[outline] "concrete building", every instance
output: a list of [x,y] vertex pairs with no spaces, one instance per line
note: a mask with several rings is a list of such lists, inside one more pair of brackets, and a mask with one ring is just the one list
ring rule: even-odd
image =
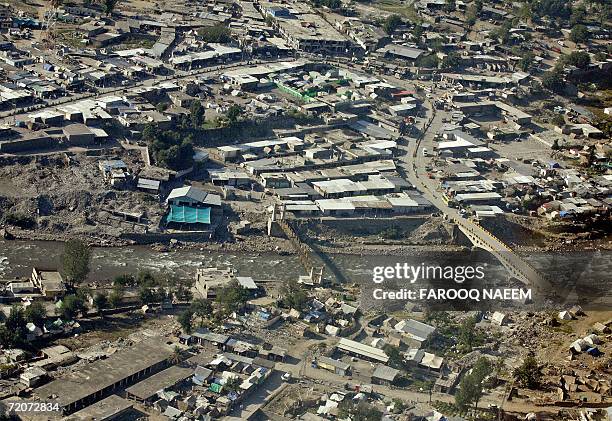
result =
[[64,295],[66,291],[64,281],[61,275],[58,271],[41,269],[39,268],[33,268],[31,279],[33,284],[40,289],[43,295],[48,298],[54,299]]
[[151,375],[168,364],[168,359],[173,353],[172,348],[166,345],[164,338],[151,338],[126,349],[118,351],[107,358],[90,363],[47,384],[35,389],[34,393],[42,401],[54,401],[58,403],[63,414],[70,414],[99,401],[111,394],[114,390],[128,386],[137,380]]

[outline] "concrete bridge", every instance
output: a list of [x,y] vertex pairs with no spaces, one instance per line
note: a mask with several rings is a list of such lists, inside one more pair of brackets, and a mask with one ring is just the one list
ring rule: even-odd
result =
[[457,218],[454,221],[461,232],[471,241],[474,246],[478,247],[490,252],[508,271],[510,275],[525,284],[526,286],[533,287],[539,290],[549,292],[551,291],[551,285],[541,273],[534,268],[504,243],[487,230],[474,222]]

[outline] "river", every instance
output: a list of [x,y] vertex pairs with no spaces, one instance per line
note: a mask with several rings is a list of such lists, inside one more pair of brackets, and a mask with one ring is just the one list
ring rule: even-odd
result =
[[[183,249],[167,252],[152,251],[148,246],[130,246],[126,247],[93,248],[89,280],[105,281],[118,275],[146,270],[162,274],[171,274],[181,277],[193,277],[197,268],[214,266],[234,268],[240,276],[250,276],[255,279],[284,281],[297,278],[306,273],[296,256],[271,253],[247,253],[207,251],[205,246],[200,249]],[[335,270],[336,278],[351,282],[372,282],[372,268],[379,266],[395,266],[398,262],[416,266],[421,265],[483,265],[486,269],[486,281],[488,286],[518,286],[517,282],[509,282],[505,270],[489,253],[482,251],[443,253],[423,250],[406,257],[379,255],[355,255],[333,254],[327,257]],[[558,288],[567,287],[583,300],[590,299],[612,303],[612,291],[611,284],[612,262],[609,252],[567,252],[563,253],[533,253],[526,257],[534,266],[549,277]],[[33,267],[58,268],[63,243],[46,241],[18,241],[0,241],[0,279],[11,279],[17,277],[28,277]]]

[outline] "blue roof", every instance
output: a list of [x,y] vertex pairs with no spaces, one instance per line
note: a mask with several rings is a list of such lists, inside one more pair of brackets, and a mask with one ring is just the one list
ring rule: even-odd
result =
[[170,212],[167,217],[167,222],[190,223],[196,223],[209,224],[211,223],[210,214],[210,208],[199,208],[187,206],[183,206],[171,205]]

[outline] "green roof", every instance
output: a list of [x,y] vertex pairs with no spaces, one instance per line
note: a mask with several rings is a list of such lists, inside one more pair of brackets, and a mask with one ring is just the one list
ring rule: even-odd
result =
[[217,393],[221,393],[223,388],[222,385],[216,383],[212,383],[209,388],[210,391]]
[[211,223],[210,214],[211,208],[199,208],[188,206],[183,206],[171,205],[170,212],[167,217],[167,222],[189,223],[191,224],[196,223],[209,224]]

